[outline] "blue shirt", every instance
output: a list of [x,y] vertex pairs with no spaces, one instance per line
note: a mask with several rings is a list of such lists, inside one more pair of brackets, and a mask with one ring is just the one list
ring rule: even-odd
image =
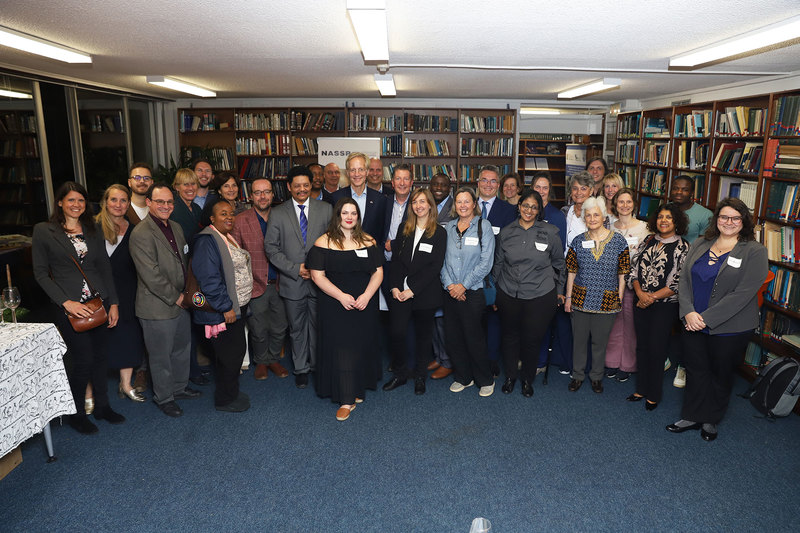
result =
[[361,215],[361,219],[363,220],[365,212],[367,199],[367,187],[365,187],[361,195],[358,195],[351,186],[351,196],[356,202],[359,208]]
[[458,219],[450,221],[446,226],[447,236],[447,244],[444,263],[441,273],[441,279],[444,289],[453,284],[461,284],[468,290],[477,290],[483,288],[483,280],[490,272],[493,264],[495,241],[491,224],[485,220],[481,223],[482,231],[482,238],[478,240],[478,223],[481,216],[474,216],[464,234],[460,235],[457,227]]

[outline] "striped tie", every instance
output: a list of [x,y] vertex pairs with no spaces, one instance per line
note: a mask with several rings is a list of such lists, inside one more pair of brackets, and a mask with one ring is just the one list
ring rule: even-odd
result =
[[308,221],[306,216],[304,212],[305,205],[297,205],[300,209],[299,223],[303,240],[305,246],[307,242],[307,235]]

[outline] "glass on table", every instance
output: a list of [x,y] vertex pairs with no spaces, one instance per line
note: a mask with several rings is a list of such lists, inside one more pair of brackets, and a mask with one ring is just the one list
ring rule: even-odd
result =
[[12,319],[13,323],[17,323],[16,314],[16,308],[20,306],[21,300],[19,289],[12,286],[3,288],[1,300],[4,307],[11,309],[12,313]]

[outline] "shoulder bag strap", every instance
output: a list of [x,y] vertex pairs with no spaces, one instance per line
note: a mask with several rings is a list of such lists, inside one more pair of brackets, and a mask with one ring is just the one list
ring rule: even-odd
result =
[[97,296],[99,294],[94,288],[91,283],[86,276],[80,265],[77,261],[73,256],[70,256],[70,257],[77,267],[81,273],[83,277],[90,289],[93,295]]

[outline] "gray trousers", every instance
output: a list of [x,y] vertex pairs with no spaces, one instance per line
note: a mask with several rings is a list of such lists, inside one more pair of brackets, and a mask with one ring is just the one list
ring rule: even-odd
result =
[[590,313],[573,310],[572,315],[573,345],[573,365],[572,378],[579,381],[584,381],[588,344],[591,337],[592,364],[589,377],[593,381],[602,381],[604,371],[606,346],[616,317],[616,313]]
[[281,357],[281,350],[283,346],[288,325],[284,304],[274,284],[266,286],[266,291],[261,295],[250,300],[249,307],[251,314],[247,319],[248,335],[248,348],[251,361],[256,364],[263,364],[267,365],[277,362]]
[[292,343],[292,355],[295,375],[309,373],[315,366],[317,343],[317,296],[313,295],[299,300],[284,299],[286,313],[289,324],[289,330]]
[[174,394],[184,390],[188,384],[191,346],[191,324],[189,312],[182,309],[180,315],[173,319],[156,320],[144,319],[139,319],[142,326],[145,344],[149,355],[149,367],[153,383],[154,401],[160,405],[174,400]]

